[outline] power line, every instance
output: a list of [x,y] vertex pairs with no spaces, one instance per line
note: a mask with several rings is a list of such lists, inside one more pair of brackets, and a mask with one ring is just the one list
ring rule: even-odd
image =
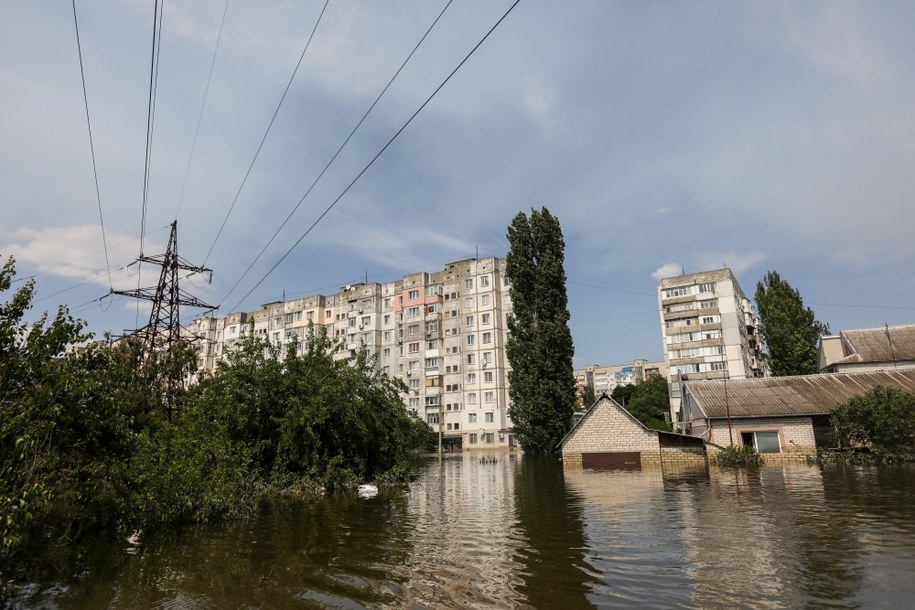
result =
[[143,254],[148,203],[148,195],[150,176],[152,137],[153,137],[158,75],[158,64],[163,13],[162,0],[154,0],[154,19],[152,37],[150,72],[150,79],[148,99],[147,125],[144,170],[141,219],[140,246],[140,254]]
[[223,300],[227,299],[251,270],[293,216],[352,138],[407,64],[452,3],[452,0],[448,0],[447,3],[391,78],[344,140],[306,191],[268,241],[231,288]]
[[178,208],[175,215],[175,219],[179,218],[184,195],[193,158],[206,103],[211,80],[225,22],[229,1],[230,0],[226,0],[218,34],[215,46],[199,114],[183,183],[179,198]]
[[308,49],[325,12],[330,0],[325,0],[325,3],[308,38],[296,65],[270,121],[250,164],[216,235],[206,255],[202,266],[205,266],[215,246],[218,241],[243,189],[257,159],[274,123],[280,109],[291,87],[293,81]]
[[113,289],[107,243],[101,202],[96,160],[87,95],[84,68],[81,50],[81,46],[75,0],[71,0],[73,12],[74,23],[78,52],[80,71],[86,116],[93,172],[98,208],[104,253],[109,282],[109,289]]
[[427,98],[422,104],[396,132],[379,151],[311,225],[250,290],[240,301],[239,304],[245,300],[248,296],[266,280],[269,276],[323,219],[396,139],[412,122],[444,86],[467,61],[514,9],[521,0],[516,0],[500,18],[475,45],[461,61]]

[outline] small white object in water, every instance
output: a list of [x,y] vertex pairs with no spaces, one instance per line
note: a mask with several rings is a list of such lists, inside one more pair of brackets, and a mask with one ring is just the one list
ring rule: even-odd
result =
[[139,546],[140,542],[140,537],[143,531],[139,530],[135,530],[131,535],[126,538],[126,540],[130,545],[135,546]]
[[376,496],[378,493],[378,489],[376,486],[369,484],[363,484],[358,486],[358,496],[361,498],[370,498]]

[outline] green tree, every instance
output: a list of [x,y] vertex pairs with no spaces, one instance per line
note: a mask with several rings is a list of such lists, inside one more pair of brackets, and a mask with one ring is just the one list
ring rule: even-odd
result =
[[633,389],[625,405],[627,411],[647,427],[654,429],[668,431],[672,429],[670,424],[665,421],[664,416],[669,410],[669,398],[667,381],[663,377],[653,376],[647,380],[631,386]]
[[616,402],[622,406],[627,407],[633,395],[637,390],[637,384],[620,384],[613,387],[611,394],[611,398]]
[[846,446],[865,446],[881,459],[891,459],[915,455],[915,393],[893,388],[877,386],[864,394],[856,396],[836,407],[832,413],[831,420],[839,443]]
[[774,376],[815,374],[818,369],[818,342],[821,336],[829,333],[829,326],[816,320],[813,312],[809,307],[805,307],[799,292],[782,279],[776,271],[769,271],[761,282],[757,283],[755,298],[759,312],[761,333],[768,349],[770,370]]
[[575,380],[572,363],[574,349],[570,330],[568,326],[569,316],[564,267],[564,240],[558,219],[545,208],[530,214],[519,213],[508,228],[509,249],[505,270],[511,282],[510,292],[514,311],[508,322],[510,335],[506,347],[510,368],[509,377],[511,406],[509,412],[517,439],[525,451],[536,453],[553,452],[569,427],[576,402]]
[[597,398],[594,386],[590,384],[588,384],[583,387],[581,395],[581,400],[583,408],[589,408],[596,402]]

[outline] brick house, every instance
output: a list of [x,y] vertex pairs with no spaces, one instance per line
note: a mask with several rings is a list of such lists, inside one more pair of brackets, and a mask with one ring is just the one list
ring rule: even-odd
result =
[[765,455],[767,463],[797,462],[815,454],[817,447],[829,446],[830,414],[836,406],[879,385],[915,392],[915,367],[894,370],[825,374],[773,378],[685,381],[681,412],[684,416],[686,433],[704,439],[711,454],[728,445],[752,446]]
[[697,438],[649,429],[604,393],[587,411],[565,436],[560,443],[563,462],[568,467],[638,469],[645,467],[657,467],[683,469],[705,469],[707,465],[704,442]]

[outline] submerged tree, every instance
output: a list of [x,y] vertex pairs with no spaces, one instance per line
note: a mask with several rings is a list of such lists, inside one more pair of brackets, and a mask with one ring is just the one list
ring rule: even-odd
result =
[[915,393],[894,388],[878,386],[865,393],[854,397],[836,407],[832,412],[831,419],[838,442],[846,446],[862,446],[871,450],[878,458],[891,460],[903,457],[915,457]]
[[769,365],[773,376],[816,374],[818,368],[818,342],[821,336],[829,333],[828,325],[817,321],[812,310],[804,305],[799,291],[783,280],[776,271],[769,271],[761,282],[757,283],[755,296],[760,318],[760,330],[769,352]]
[[514,312],[508,323],[510,335],[506,347],[510,366],[509,379],[511,404],[509,412],[517,439],[525,451],[538,453],[553,452],[569,427],[576,403],[575,381],[572,362],[574,352],[572,338],[568,324],[569,316],[564,267],[564,240],[558,219],[545,208],[530,214],[519,213],[508,228],[509,251],[505,270],[511,282],[510,291]]

